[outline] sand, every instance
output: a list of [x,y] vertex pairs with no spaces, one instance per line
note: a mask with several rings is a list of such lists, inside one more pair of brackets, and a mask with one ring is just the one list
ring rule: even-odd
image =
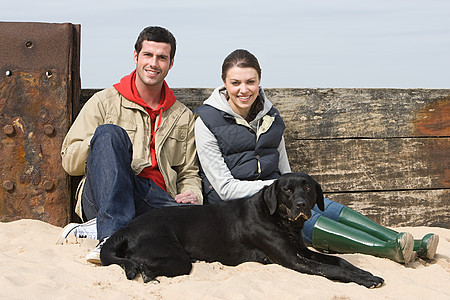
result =
[[405,266],[389,260],[360,254],[339,255],[357,266],[385,279],[385,285],[376,289],[369,289],[353,283],[347,284],[334,282],[322,277],[303,274],[275,265],[264,265],[256,263],[246,263],[233,268],[217,263],[196,262],[190,275],[173,278],[159,277],[160,284],[150,283],[144,284],[141,277],[131,281],[127,280],[122,269],[116,265],[106,267],[93,265],[85,261],[85,255],[97,244],[94,240],[70,238],[64,245],[57,245],[56,241],[62,229],[37,220],[20,220],[7,223],[0,223],[0,299],[192,299],[365,299],[450,299],[450,230],[441,228],[419,227],[396,228],[396,230],[408,231],[418,238],[429,232],[440,234],[440,241],[435,260],[428,262],[419,259]]

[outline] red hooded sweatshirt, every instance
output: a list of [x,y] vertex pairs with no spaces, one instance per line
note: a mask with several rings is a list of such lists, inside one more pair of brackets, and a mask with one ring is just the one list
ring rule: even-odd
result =
[[143,107],[149,115],[151,119],[151,140],[150,144],[151,160],[151,166],[145,168],[137,175],[149,179],[166,191],[166,187],[164,179],[160,171],[156,160],[155,141],[155,133],[159,126],[161,121],[160,117],[158,123],[155,127],[155,122],[157,115],[162,114],[162,112],[167,110],[172,106],[176,99],[172,90],[170,89],[165,81],[163,85],[160,102],[158,108],[154,110],[140,97],[135,84],[136,74],[135,69],[131,74],[122,78],[119,83],[113,85],[116,90],[127,99]]

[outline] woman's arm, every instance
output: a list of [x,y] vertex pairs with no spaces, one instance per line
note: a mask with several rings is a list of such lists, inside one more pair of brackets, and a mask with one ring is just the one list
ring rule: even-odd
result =
[[280,154],[278,167],[281,173],[281,174],[290,173],[291,171],[285,146],[285,141],[283,136],[282,139],[278,147],[278,151]]

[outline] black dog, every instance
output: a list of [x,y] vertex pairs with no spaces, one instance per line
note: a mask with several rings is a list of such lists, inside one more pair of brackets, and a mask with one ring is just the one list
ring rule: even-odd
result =
[[138,272],[142,274],[144,282],[155,280],[156,276],[175,276],[189,274],[192,267],[192,261],[199,260],[210,262],[217,261],[227,265],[234,266],[246,262],[275,263],[302,273],[324,276],[329,279],[344,282],[355,282],[369,288],[378,287],[383,283],[383,279],[356,267],[343,259],[309,250],[304,244],[301,235],[303,224],[311,215],[311,209],[316,203],[320,209],[324,209],[323,195],[320,185],[305,173],[290,173],[282,176],[270,186],[266,187],[250,198],[207,205],[198,205],[163,208],[146,213],[132,220],[128,225],[111,236],[103,245],[100,256],[103,265],[118,264],[124,269],[128,279],[134,279]]

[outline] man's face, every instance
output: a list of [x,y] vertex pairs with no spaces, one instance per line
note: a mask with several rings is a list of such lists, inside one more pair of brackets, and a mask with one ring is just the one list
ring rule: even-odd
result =
[[136,84],[139,86],[144,85],[150,87],[161,85],[167,75],[173,64],[173,60],[170,59],[170,52],[171,48],[170,44],[166,43],[150,41],[143,41],[141,50],[138,55],[134,50],[134,60],[136,64]]

